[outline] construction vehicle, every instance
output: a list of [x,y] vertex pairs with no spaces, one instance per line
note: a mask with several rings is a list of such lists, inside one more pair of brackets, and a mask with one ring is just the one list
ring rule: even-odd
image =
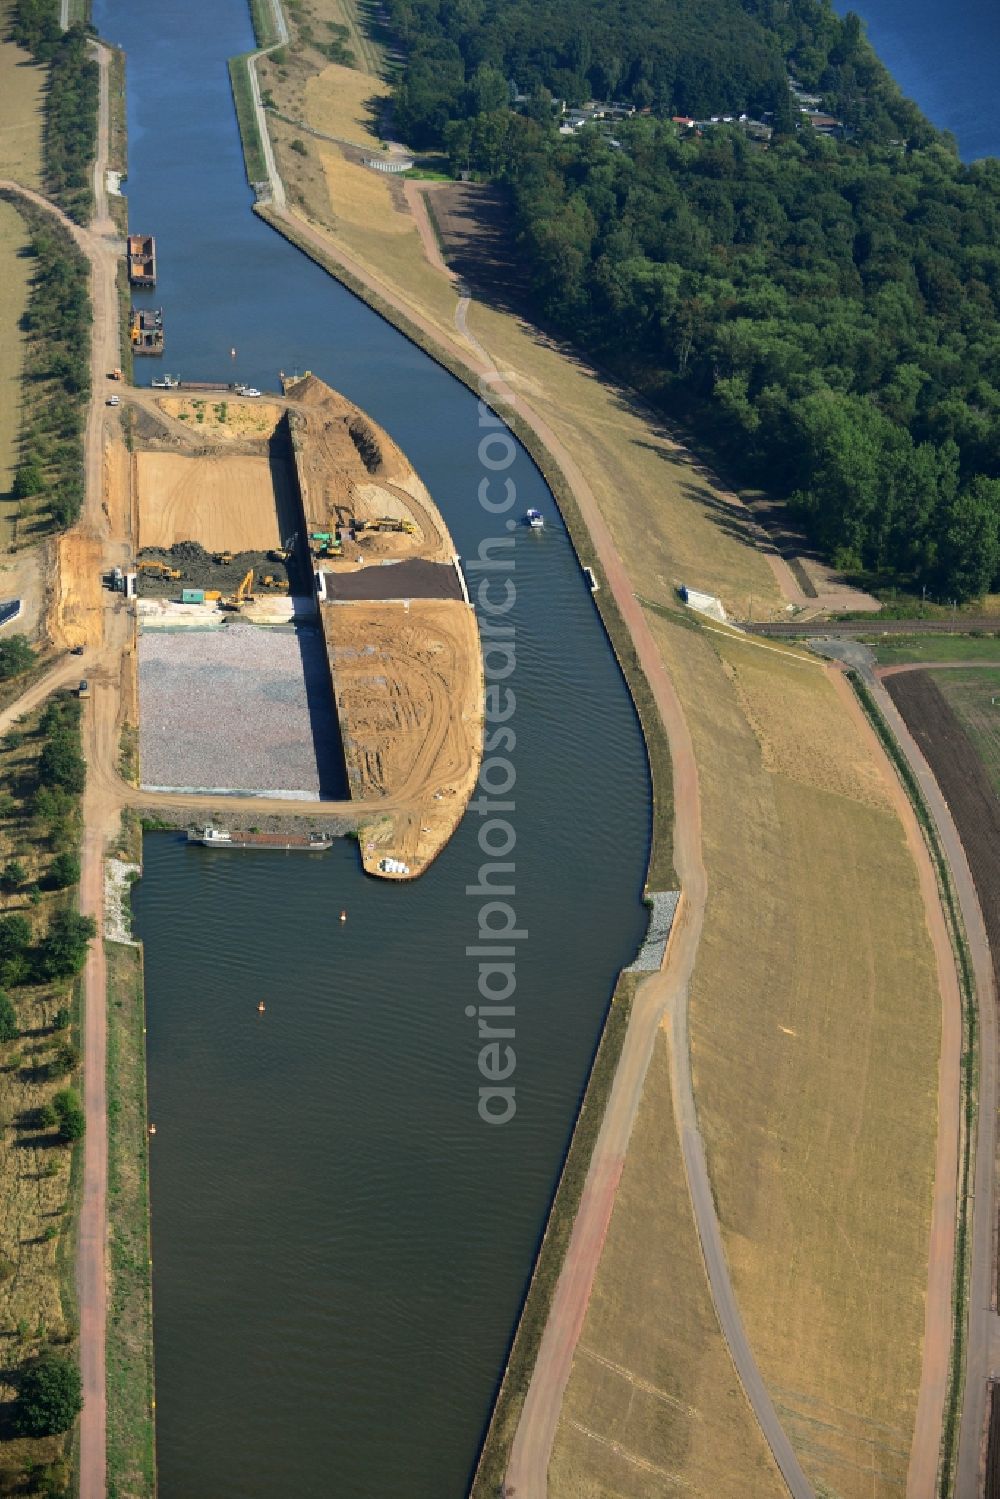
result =
[[206,589],[204,592],[204,597],[206,602],[212,601],[217,602],[221,600],[221,590],[217,589]]
[[122,381],[123,377],[123,370],[119,367],[117,367],[108,373],[108,379],[115,381]]
[[181,570],[173,568],[162,562],[154,561],[140,561],[138,565],[139,571],[174,580],[180,579],[182,575]]
[[313,558],[329,558],[342,556],[342,544],[339,536],[327,531],[322,532],[318,531],[310,533],[310,550]]
[[232,610],[238,610],[245,603],[254,601],[254,596],[252,591],[254,575],[251,568],[245,575],[231,597],[221,600],[220,605],[223,609]]
[[213,559],[214,563],[218,565],[230,565],[233,560],[233,555],[229,550],[224,550],[214,554]]
[[268,556],[270,560],[284,562],[293,554],[298,539],[297,532],[283,541],[280,546],[269,551]]
[[261,586],[270,589],[281,592],[288,592],[289,585],[287,581],[272,574],[260,575]]
[[383,531],[400,532],[410,535],[416,534],[417,529],[413,522],[398,517],[386,516],[381,516],[368,523],[369,528],[376,531]]

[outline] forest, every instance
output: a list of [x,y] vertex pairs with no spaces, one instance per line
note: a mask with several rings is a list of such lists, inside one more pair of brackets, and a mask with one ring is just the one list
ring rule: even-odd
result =
[[[950,138],[934,129],[902,95],[873,52],[855,15],[840,18],[821,0],[660,0],[615,6],[596,0],[493,3],[489,0],[389,0],[408,57],[395,101],[415,143],[442,147],[453,165],[509,185],[518,255],[530,278],[536,318],[584,349],[726,457],[734,480],[786,498],[818,544],[839,566],[870,581],[966,601],[1000,585],[1000,161],[962,165]],[[637,107],[631,119],[560,136],[552,96],[571,102],[611,95]],[[736,125],[690,130],[672,123],[671,115],[745,112],[771,122],[770,142],[755,141]],[[844,125],[835,138],[815,131],[788,91],[790,74]]]

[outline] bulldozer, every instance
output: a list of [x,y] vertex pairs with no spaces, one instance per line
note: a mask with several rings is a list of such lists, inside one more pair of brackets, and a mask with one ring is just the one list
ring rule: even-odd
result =
[[163,562],[155,561],[139,561],[138,570],[163,578],[174,580],[179,580],[182,574],[180,569],[172,568]]
[[254,576],[252,568],[245,575],[232,596],[221,600],[220,607],[226,610],[238,611],[244,603],[255,601],[252,590]]
[[293,535],[283,541],[280,546],[269,551],[268,556],[271,561],[284,562],[292,555],[298,539],[297,533]]
[[227,566],[231,564],[233,560],[233,555],[229,550],[224,550],[213,555],[213,560],[216,565],[223,565]]

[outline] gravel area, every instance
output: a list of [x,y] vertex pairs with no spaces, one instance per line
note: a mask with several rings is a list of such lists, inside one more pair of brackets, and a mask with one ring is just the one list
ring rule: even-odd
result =
[[314,627],[261,627],[238,621],[212,630],[149,631],[139,641],[140,753],[142,785],[150,789],[270,792],[312,800],[346,795],[342,750],[321,633]]
[[649,972],[658,970],[662,965],[665,950],[679,898],[679,891],[650,893],[649,898],[652,904],[649,926],[646,937],[636,959],[627,971],[632,972]]

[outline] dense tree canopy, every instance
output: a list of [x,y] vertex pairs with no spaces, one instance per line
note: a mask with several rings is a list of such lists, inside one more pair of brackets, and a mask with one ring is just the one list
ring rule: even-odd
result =
[[[399,105],[416,130],[449,148],[453,163],[505,180],[512,186],[519,246],[540,316],[730,452],[740,478],[790,498],[820,544],[843,565],[920,583],[963,600],[1000,582],[1000,161],[963,166],[950,143],[903,98],[867,44],[856,16],[839,19],[824,0],[720,0],[611,7],[598,0],[538,4],[391,0],[410,52]],[[616,92],[652,108],[614,126],[613,139],[592,125],[574,136],[559,136],[542,88],[567,96]],[[769,107],[776,133],[766,145],[733,125],[692,132],[670,122],[671,113],[750,110]],[[789,69],[846,125],[843,139],[820,135],[803,117],[786,88]],[[511,80],[538,92],[526,109],[512,111],[499,86]],[[590,42],[575,65],[578,87],[568,87],[566,73],[576,34]],[[689,96],[685,80],[714,80]],[[423,86],[432,75],[442,109]]]

